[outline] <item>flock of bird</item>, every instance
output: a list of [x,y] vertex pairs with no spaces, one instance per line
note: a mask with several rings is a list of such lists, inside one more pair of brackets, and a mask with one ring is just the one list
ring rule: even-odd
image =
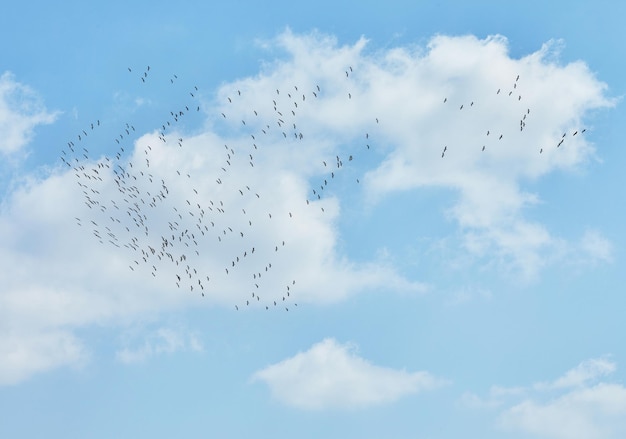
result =
[[[261,115],[256,109],[250,113],[267,121],[258,131],[251,133],[248,147],[225,145],[212,188],[208,188],[182,167],[173,175],[158,174],[151,165],[155,151],[162,146],[183,148],[187,145],[182,137],[173,136],[179,123],[191,112],[200,112],[197,85],[187,91],[187,100],[157,124],[157,138],[162,145],[145,145],[141,160],[132,155],[139,132],[132,123],[125,123],[111,141],[115,148],[114,152],[97,157],[90,156],[89,136],[103,126],[99,119],[92,122],[69,140],[60,157],[64,165],[73,169],[78,185],[82,191],[88,218],[75,217],[79,226],[87,225],[97,241],[127,251],[129,270],[136,271],[146,266],[154,278],[165,272],[172,275],[172,285],[202,295],[223,287],[212,280],[235,276],[249,279],[250,296],[235,305],[235,309],[255,304],[270,308],[298,306],[293,297],[297,279],[284,279],[282,291],[263,291],[263,281],[274,269],[271,254],[280,252],[289,244],[284,238],[263,247],[248,238],[259,234],[249,231],[262,220],[249,214],[263,212],[264,198],[273,196],[241,182],[241,175],[231,178],[234,168],[241,174],[241,162],[253,168],[266,143],[278,141],[295,142],[304,140],[304,130],[298,126],[298,111],[323,93],[319,86],[305,92],[294,85],[282,91],[277,88],[271,104],[272,114]],[[325,179],[312,191],[310,199],[302,200],[311,208],[321,201],[323,192],[354,156],[341,157],[336,155],[334,161],[324,160],[322,165],[329,170]],[[210,253],[209,259],[222,258],[220,273],[207,272],[203,253]],[[292,211],[274,212],[267,209],[265,222],[280,215],[296,220]],[[142,84],[149,80],[151,70],[149,66],[139,76]],[[181,196],[174,187],[191,189],[188,194]],[[243,94],[239,91],[227,100],[231,104]],[[173,74],[169,81],[174,84],[179,77]],[[241,120],[242,128],[253,125]],[[325,213],[323,203],[319,203],[320,212]],[[233,193],[243,201],[233,201]],[[221,112],[221,118],[228,118],[227,112]],[[163,269],[164,264],[172,269]]]
[[[323,175],[300,207],[276,211],[269,207],[281,204],[266,201],[277,194],[246,183],[246,173],[253,172],[261,157],[277,142],[287,142],[287,146],[294,149],[307,138],[306,126],[300,126],[299,113],[324,97],[324,89],[317,85],[306,88],[294,84],[272,92],[272,97],[258,108],[249,108],[249,119],[238,120],[240,137],[249,136],[247,141],[224,145],[222,156],[205,169],[194,171],[184,166],[166,173],[162,164],[155,166],[165,148],[168,152],[191,147],[178,133],[180,124],[188,115],[201,110],[198,86],[186,90],[180,104],[154,125],[157,143],[136,143],[140,133],[131,122],[124,123],[110,141],[113,152],[95,157],[90,155],[89,140],[105,124],[97,119],[89,123],[67,142],[60,157],[64,165],[72,169],[84,197],[85,215],[76,218],[78,226],[87,226],[96,240],[114,247],[125,257],[130,271],[148,270],[153,277],[164,275],[177,288],[204,296],[225,288],[224,282],[234,277],[249,290],[234,305],[235,310],[254,305],[270,309],[279,308],[289,311],[291,306],[296,306],[297,282],[293,277],[284,276],[276,262],[278,254],[290,246],[290,239],[260,240],[264,225],[276,218],[297,222],[301,207],[325,212],[323,198],[348,164],[372,150],[373,141],[370,131],[363,132],[359,148],[321,161]],[[223,104],[218,119],[234,126],[228,107],[243,102],[245,91],[237,90]],[[522,102],[518,74],[508,91],[497,90],[493,92]],[[485,151],[489,141],[503,141],[503,133],[487,130],[480,150]],[[524,108],[519,117],[520,132],[524,130],[531,113],[530,108]],[[150,81],[152,70],[148,66],[139,75],[142,85]],[[472,101],[459,105],[459,111],[468,111],[480,103]],[[282,286],[277,292],[268,278],[279,279]],[[348,65],[344,77],[349,80],[355,71]],[[451,153],[447,145],[442,145],[441,158]],[[168,78],[172,87],[179,80],[176,74]],[[345,99],[351,100],[354,91],[347,87]],[[567,137],[565,133],[555,146],[560,148]],[[207,172],[213,172],[210,186],[206,184]],[[380,124],[377,116],[371,124]],[[451,105],[447,97],[442,103]],[[133,69],[128,67],[129,74],[134,75]],[[359,185],[359,177],[352,181]]]
[[[521,88],[518,88],[520,75],[517,75],[508,92],[502,90],[502,88],[498,88],[495,92],[496,95],[510,98],[521,104],[522,99]],[[488,144],[492,144],[496,141],[502,141],[505,133],[499,132],[492,133],[491,129],[487,129],[480,148],[483,153],[486,149]],[[519,132],[523,132],[526,127],[527,121],[530,117],[531,109],[521,105],[519,120]],[[557,148],[561,148],[567,137],[567,131],[553,144]],[[459,107],[459,111],[471,109],[474,105],[474,101],[470,101],[469,104],[463,102]],[[585,133],[586,129],[574,130],[570,137]],[[444,145],[441,154],[441,158],[444,158],[448,149],[448,145]],[[544,151],[544,146],[539,146],[538,151],[541,155]],[[445,105],[448,101],[447,97],[442,100]]]

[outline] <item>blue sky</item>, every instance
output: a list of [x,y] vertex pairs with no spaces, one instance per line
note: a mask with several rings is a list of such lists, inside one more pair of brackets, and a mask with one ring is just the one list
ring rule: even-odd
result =
[[0,406],[0,437],[13,437],[436,438],[623,438],[626,428],[623,331],[624,238],[619,190],[623,181],[621,134],[624,90],[622,49],[624,6],[610,2],[386,2],[238,2],[211,5],[198,2],[12,3],[0,17]]

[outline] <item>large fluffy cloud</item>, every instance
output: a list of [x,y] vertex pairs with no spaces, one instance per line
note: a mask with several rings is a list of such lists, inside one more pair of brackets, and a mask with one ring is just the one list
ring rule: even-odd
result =
[[535,276],[562,244],[540,223],[526,220],[523,215],[524,209],[540,201],[539,195],[523,190],[524,183],[556,170],[574,169],[594,154],[594,149],[583,133],[585,113],[596,108],[612,105],[603,95],[606,85],[598,81],[582,61],[560,66],[556,62],[558,45],[547,43],[539,51],[519,59],[512,59],[507,52],[506,38],[496,36],[480,40],[472,36],[456,38],[442,36],[432,39],[425,53],[399,49],[384,54],[380,63],[363,67],[376,80],[369,82],[369,94],[380,103],[374,107],[376,113],[393,114],[380,125],[381,134],[396,146],[377,168],[369,173],[366,182],[376,197],[392,191],[431,186],[452,188],[459,193],[458,201],[449,209],[449,215],[464,231],[466,248],[471,254],[497,261],[528,278]]
[[[191,85],[172,100],[172,112],[140,133],[131,122],[113,130],[112,124],[92,118],[81,132],[70,135],[60,163],[49,175],[25,176],[2,203],[0,215],[0,264],[0,332],[17,337],[56,332],[66,348],[64,358],[52,357],[32,343],[33,355],[49,355],[40,368],[75,362],[84,357],[79,340],[72,339],[74,329],[95,323],[112,325],[147,313],[168,310],[204,300],[245,308],[292,309],[296,303],[331,303],[370,288],[420,292],[427,286],[401,276],[393,266],[374,257],[358,263],[341,253],[338,223],[346,199],[369,199],[372,203],[389,192],[431,186],[455,189],[460,196],[448,212],[464,233],[466,248],[473,254],[514,266],[527,275],[534,275],[542,266],[546,252],[558,242],[543,225],[523,219],[523,210],[540,198],[522,189],[523,182],[555,170],[576,168],[594,153],[584,134],[583,116],[591,109],[611,104],[603,96],[604,88],[581,62],[561,66],[552,61],[550,45],[522,59],[509,58],[504,37],[435,37],[426,49],[403,48],[367,53],[364,38],[353,45],[339,46],[333,38],[317,34],[295,35],[287,31],[267,45],[287,52],[285,57],[263,66],[258,75],[222,85],[211,100]],[[580,245],[598,261],[610,258],[610,244],[596,231],[585,236]],[[24,366],[17,360],[4,364],[5,382],[23,379],[27,374],[10,373]],[[46,111],[29,113],[27,127],[52,120]],[[179,78],[170,77],[157,87],[168,87],[166,95],[174,97]],[[200,129],[181,122],[204,113],[209,114]],[[8,106],[6,120],[23,117],[24,112]],[[6,152],[21,148],[29,136],[22,135]],[[18,84],[11,78],[3,77],[5,84]],[[145,98],[145,107],[156,100]]]
[[[463,247],[471,255],[504,268],[525,279],[534,279],[548,263],[566,252],[581,258],[605,260],[610,243],[597,230],[592,243],[587,233],[579,247],[553,235],[542,223],[525,219],[525,210],[541,202],[540,194],[530,192],[524,186],[551,172],[578,169],[594,156],[595,150],[587,136],[592,128],[585,125],[585,116],[595,109],[612,106],[615,102],[605,97],[606,85],[596,79],[585,63],[580,61],[563,65],[558,62],[560,42],[549,41],[537,51],[519,59],[509,57],[506,37],[492,36],[481,40],[473,36],[453,37],[435,36],[426,48],[402,47],[373,53],[367,51],[367,41],[362,39],[352,46],[339,47],[334,39],[316,34],[303,37],[286,32],[272,42],[288,52],[290,61],[271,64],[257,77],[249,78],[223,88],[220,94],[221,109],[237,123],[250,115],[262,90],[264,102],[278,98],[275,89],[287,84],[299,85],[307,91],[320,84],[322,92],[314,105],[298,109],[298,126],[306,127],[309,140],[315,139],[315,150],[299,151],[297,157],[286,156],[294,163],[313,163],[337,150],[354,156],[371,203],[390,193],[432,187],[451,189],[459,195],[447,212],[448,217],[457,223],[463,234]],[[230,103],[226,97],[237,97],[237,90],[256,91]],[[300,95],[292,89],[295,99]]]
[[428,390],[443,385],[444,381],[434,377],[427,372],[408,372],[374,365],[357,355],[349,344],[341,344],[333,339],[326,339],[307,350],[257,372],[253,376],[253,380],[260,380],[266,382],[275,398],[286,404],[306,410],[335,409],[352,409],[392,402],[406,395]]

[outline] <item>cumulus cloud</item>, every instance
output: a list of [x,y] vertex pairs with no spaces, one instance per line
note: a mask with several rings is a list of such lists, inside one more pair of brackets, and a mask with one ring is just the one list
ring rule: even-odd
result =
[[550,382],[539,382],[528,387],[508,388],[492,388],[487,397],[483,398],[470,393],[465,394],[461,400],[467,407],[498,409],[497,424],[503,430],[527,434],[537,437],[557,439],[610,439],[623,437],[626,432],[626,388],[621,384],[609,380],[610,375],[616,371],[616,364],[605,357],[586,360],[560,377]]
[[427,372],[409,372],[374,365],[357,355],[351,344],[340,344],[336,340],[328,338],[314,345],[308,350],[254,373],[252,380],[265,382],[269,387],[274,397],[285,404],[307,410],[336,409],[354,409],[393,402],[404,396],[417,393],[443,385],[446,381],[436,378]]
[[[333,37],[318,34],[296,35],[287,31],[265,45],[285,53],[278,60],[263,65],[258,75],[223,84],[212,99],[201,99],[202,91],[182,88],[172,77],[164,84],[173,100],[171,114],[140,133],[130,122],[116,131],[104,121],[70,136],[60,164],[47,175],[24,176],[2,203],[0,214],[0,286],[0,332],[16,334],[67,332],[92,324],[116,325],[143,315],[211,302],[244,309],[281,309],[309,303],[334,303],[370,288],[420,293],[429,286],[401,275],[392,264],[375,256],[355,262],[341,253],[339,223],[347,199],[374,203],[389,192],[432,186],[451,188],[460,195],[447,212],[463,232],[465,250],[479,258],[514,267],[530,278],[539,272],[549,251],[560,242],[541,224],[524,219],[523,210],[540,202],[540,197],[521,188],[524,182],[560,169],[574,169],[594,154],[593,146],[582,133],[584,116],[589,110],[612,104],[603,95],[606,86],[595,79],[584,63],[556,64],[551,45],[521,59],[509,58],[504,37],[435,37],[426,48],[401,48],[367,53],[367,39],[341,47]],[[5,106],[5,120],[27,120],[20,133],[4,152],[22,149],[34,125],[54,120],[34,98],[26,107]],[[586,235],[582,246],[599,260],[606,260],[610,245],[598,235]],[[29,91],[4,74],[5,97],[17,90],[30,97]],[[201,127],[185,125],[190,115],[207,115]],[[146,95],[137,112],[158,101]],[[92,145],[107,145],[106,156],[94,153]],[[68,352],[67,363],[79,358]],[[52,359],[47,364],[66,364]]]
[[6,157],[19,151],[25,147],[33,137],[35,128],[39,125],[53,123],[58,115],[58,112],[49,112],[36,92],[29,87],[17,81],[12,73],[6,72],[0,76],[0,139],[0,153]]
[[394,117],[380,126],[384,136],[396,146],[377,168],[369,173],[366,183],[376,198],[389,192],[430,186],[449,187],[459,192],[459,199],[447,212],[465,232],[465,248],[473,255],[494,259],[518,272],[525,278],[534,278],[560,246],[560,242],[542,224],[524,219],[523,211],[541,201],[539,196],[523,189],[524,183],[556,170],[576,169],[595,153],[593,146],[582,133],[584,116],[591,110],[613,105],[612,101],[604,97],[606,85],[598,81],[583,62],[558,65],[558,44],[548,43],[538,51],[519,59],[512,59],[507,52],[507,40],[498,35],[481,40],[473,36],[461,37],[438,36],[432,39],[426,51],[415,52],[402,48],[383,54],[377,64],[364,67],[376,79],[368,83],[370,95],[380,96],[380,105],[374,107],[379,114],[393,111]]
[[[365,147],[376,151],[380,160],[370,162],[362,169],[366,195],[372,203],[391,192],[431,187],[449,188],[458,192],[458,200],[447,210],[447,216],[458,224],[463,234],[463,249],[475,257],[528,280],[536,278],[543,268],[563,254],[564,241],[539,222],[526,219],[523,212],[542,202],[540,196],[524,188],[525,184],[552,172],[574,170],[584,165],[596,153],[583,120],[590,111],[614,105],[614,101],[604,96],[608,86],[596,79],[583,61],[559,64],[560,41],[550,41],[535,52],[518,59],[509,57],[506,37],[497,35],[485,38],[436,36],[424,47],[402,47],[376,52],[367,52],[367,40],[363,38],[351,46],[339,46],[333,38],[317,34],[302,36],[287,31],[266,46],[283,48],[290,56],[289,61],[272,64],[261,75],[226,86],[220,96],[225,113],[234,109],[225,97],[235,95],[235,89],[258,89],[259,85],[294,83],[310,88],[317,83],[325,90],[313,113],[303,108],[299,117],[303,126],[322,129],[327,135],[316,138],[316,156],[299,152],[299,159],[311,163],[323,156],[330,133],[337,143],[354,144],[355,158],[368,160]],[[585,233],[582,247],[570,246],[581,256],[592,254],[599,261],[607,261],[609,244]],[[238,115],[249,111],[251,101],[244,99],[234,105]],[[267,99],[271,99],[275,87],[267,87]],[[308,137],[320,134],[313,128]]]

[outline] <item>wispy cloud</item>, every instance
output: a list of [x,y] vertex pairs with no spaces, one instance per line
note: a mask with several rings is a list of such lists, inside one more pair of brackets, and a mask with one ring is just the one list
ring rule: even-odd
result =
[[554,439],[615,439],[623,437],[626,432],[626,389],[622,384],[610,381],[610,375],[616,371],[616,364],[605,357],[586,360],[560,377],[550,382],[539,382],[527,387],[520,387],[511,389],[493,387],[485,399],[470,393],[465,394],[461,399],[467,407],[496,409],[499,411],[496,423],[503,430]]
[[201,342],[196,334],[187,332],[179,328],[171,328],[163,327],[147,334],[143,334],[144,341],[139,346],[133,347],[124,347],[116,352],[116,357],[118,361],[128,364],[143,362],[154,356],[184,351],[201,352],[204,350]]
[[0,140],[0,154],[6,157],[14,154],[23,149],[33,138],[35,128],[39,125],[54,123],[59,113],[47,110],[38,94],[29,87],[17,81],[12,73],[4,72],[0,77]]
[[560,389],[574,387],[585,387],[601,378],[614,373],[616,369],[616,364],[607,358],[598,358],[594,359],[585,360],[576,367],[570,370],[560,377],[551,383],[537,383],[534,387],[538,389],[543,389],[547,388]]
[[393,402],[404,396],[430,390],[445,384],[444,380],[437,378],[426,372],[409,372],[374,365],[357,355],[352,345],[338,343],[335,339],[328,338],[314,345],[308,350],[254,373],[252,380],[265,382],[269,387],[274,397],[288,405],[307,410],[338,409],[355,409]]
[[89,358],[88,351],[80,340],[69,331],[59,330],[52,330],[45,332],[38,331],[30,332],[23,332],[13,331],[8,333],[3,331],[0,337],[0,385],[14,385],[26,380],[35,374],[59,367],[66,366],[78,367],[86,363]]
[[605,263],[613,261],[613,256],[614,250],[613,245],[599,230],[586,230],[580,241],[580,247],[583,254],[584,255],[593,262],[601,262]]

